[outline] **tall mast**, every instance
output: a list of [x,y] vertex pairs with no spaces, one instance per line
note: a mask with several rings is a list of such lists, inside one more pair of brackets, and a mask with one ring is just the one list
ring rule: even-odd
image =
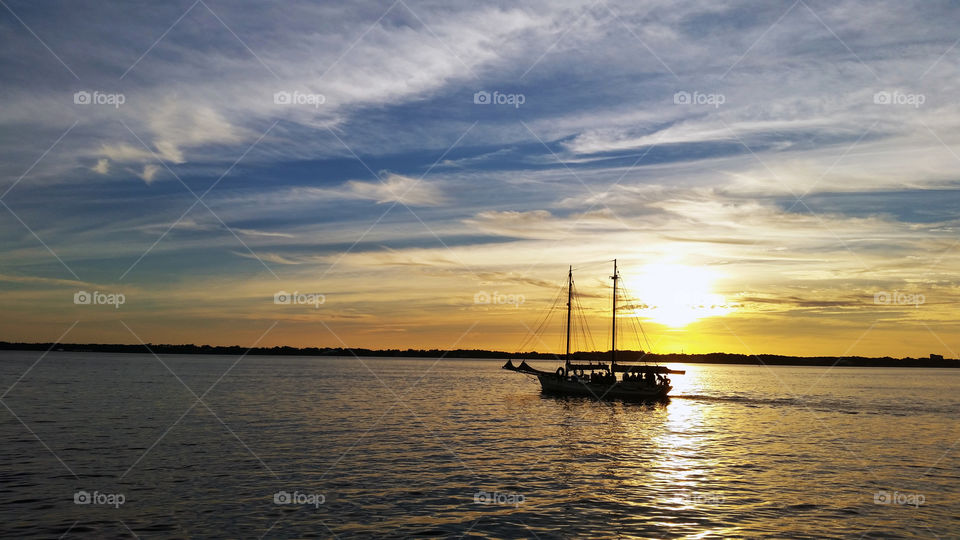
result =
[[568,370],[569,370],[570,360],[570,342],[571,320],[572,298],[572,264],[569,268],[568,277],[568,291],[567,314],[566,337],[566,346],[565,363]]
[[612,277],[613,281],[612,317],[612,336],[611,359],[611,373],[615,373],[616,343],[616,318],[617,286],[618,275],[617,268],[617,262],[614,258],[614,272]]

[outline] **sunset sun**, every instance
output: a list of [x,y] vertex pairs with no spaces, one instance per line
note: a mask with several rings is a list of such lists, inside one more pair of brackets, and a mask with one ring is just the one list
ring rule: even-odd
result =
[[734,310],[725,298],[713,290],[714,284],[718,277],[717,273],[705,268],[674,264],[650,264],[641,268],[635,277],[628,280],[626,285],[638,301],[632,315],[674,328],[681,328],[691,323],[706,317],[726,315]]

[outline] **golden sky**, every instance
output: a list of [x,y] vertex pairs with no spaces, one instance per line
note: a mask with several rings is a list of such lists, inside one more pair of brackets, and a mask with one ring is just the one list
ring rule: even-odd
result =
[[[825,6],[699,2],[617,3],[611,11],[578,4],[471,5],[383,7],[315,5],[223,7],[219,20],[157,4],[131,13],[109,13],[119,31],[104,33],[96,15],[77,5],[51,13],[26,5],[0,36],[0,65],[7,74],[0,117],[0,298],[0,340],[402,348],[518,349],[563,285],[572,264],[595,345],[607,349],[610,260],[616,258],[637,305],[619,315],[642,323],[655,352],[726,352],[806,355],[957,356],[958,170],[960,163],[960,56],[952,7],[881,2],[869,10],[845,1]],[[550,324],[543,340],[525,348],[560,350],[560,324]]]

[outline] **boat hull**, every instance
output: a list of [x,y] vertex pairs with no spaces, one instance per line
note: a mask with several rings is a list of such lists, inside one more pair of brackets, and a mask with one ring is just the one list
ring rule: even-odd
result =
[[543,393],[552,395],[581,396],[599,400],[652,401],[660,401],[668,398],[668,394],[672,387],[668,384],[651,386],[634,383],[624,383],[620,381],[613,383],[597,383],[584,381],[573,377],[560,377],[555,374],[542,374],[538,376]]

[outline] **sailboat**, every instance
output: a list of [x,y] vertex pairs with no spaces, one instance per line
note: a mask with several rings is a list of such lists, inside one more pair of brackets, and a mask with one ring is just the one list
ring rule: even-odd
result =
[[611,349],[609,362],[577,361],[571,357],[571,318],[574,298],[572,265],[568,271],[565,351],[564,365],[553,372],[540,370],[530,366],[524,361],[515,366],[511,359],[502,368],[537,377],[545,394],[588,397],[600,400],[655,401],[666,400],[672,387],[668,374],[685,374],[683,370],[675,370],[659,365],[632,365],[630,360],[617,361],[617,289],[620,278],[616,258],[614,260],[611,328]]

